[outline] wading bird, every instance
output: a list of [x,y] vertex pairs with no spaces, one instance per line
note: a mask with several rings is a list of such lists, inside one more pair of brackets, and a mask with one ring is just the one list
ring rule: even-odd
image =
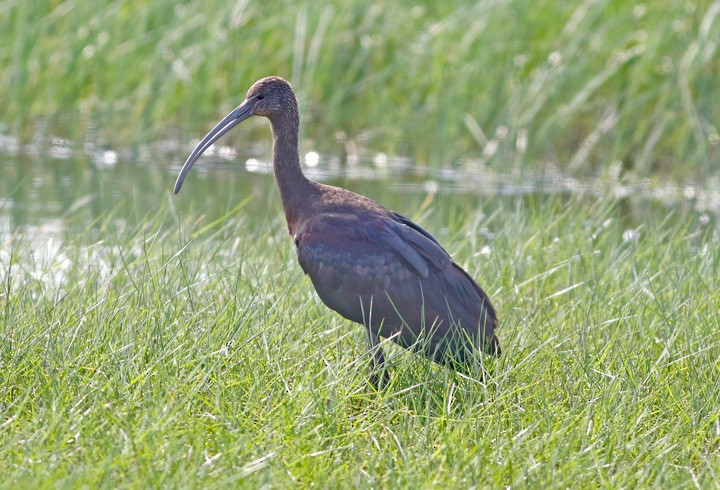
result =
[[273,138],[273,168],[290,234],[293,240],[300,266],[309,277],[323,303],[344,317],[365,327],[373,352],[374,366],[371,383],[387,382],[388,376],[378,336],[389,338],[403,347],[418,350],[436,362],[456,368],[466,366],[478,357],[479,349],[490,355],[500,356],[500,345],[495,333],[498,317],[488,297],[466,271],[456,264],[431,234],[407,218],[366,197],[344,189],[318,183],[307,178],[301,170],[298,143],[299,115],[296,97],[289,83],[278,76],[258,80],[249,90],[245,100],[210,131],[193,150],[182,168],[173,191],[178,193],[188,172],[204,151],[236,125],[252,116],[264,116],[270,120]]

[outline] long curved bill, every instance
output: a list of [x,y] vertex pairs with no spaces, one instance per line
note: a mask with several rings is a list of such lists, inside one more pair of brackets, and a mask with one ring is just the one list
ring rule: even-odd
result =
[[218,123],[199,143],[191,153],[184,164],[176,181],[174,188],[174,193],[177,194],[180,190],[184,180],[192,166],[209,147],[235,126],[253,115],[256,102],[255,98],[247,99]]

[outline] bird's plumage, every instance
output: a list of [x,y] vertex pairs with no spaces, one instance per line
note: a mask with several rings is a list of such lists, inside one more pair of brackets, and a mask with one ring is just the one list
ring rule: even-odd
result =
[[417,348],[439,363],[462,362],[473,356],[477,346],[482,345],[487,353],[499,355],[499,346],[494,332],[497,322],[496,313],[484,291],[457,265],[429,233],[405,217],[382,208],[385,213],[358,213],[356,209],[333,210],[310,217],[298,226],[294,239],[300,265],[311,280],[323,303],[346,318],[364,325],[383,337],[390,338],[404,347]]
[[[404,347],[419,350],[438,363],[455,365],[468,363],[481,350],[492,355],[500,355],[500,347],[495,332],[498,317],[488,297],[475,281],[453,260],[431,234],[407,218],[389,210],[375,201],[347,190],[311,181],[302,173],[297,145],[299,118],[295,96],[289,83],[278,77],[268,77],[257,82],[251,87],[244,102],[217,125],[197,146],[182,169],[175,188],[177,193],[187,172],[203,151],[235,125],[253,115],[265,116],[270,120],[273,134],[273,166],[290,234],[293,238],[300,266],[309,277],[322,301],[345,318],[367,327],[371,342],[375,342],[378,335],[391,339]],[[381,351],[375,360],[383,361]]]

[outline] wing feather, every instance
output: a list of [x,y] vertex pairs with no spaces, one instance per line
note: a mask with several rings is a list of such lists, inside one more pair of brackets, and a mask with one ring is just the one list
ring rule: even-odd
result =
[[[394,335],[396,341],[407,347],[413,344],[425,327],[426,321],[438,328],[432,335],[434,345],[445,345],[439,354],[428,354],[442,362],[448,338],[477,338],[479,334],[495,343],[494,331],[497,321],[494,310],[484,292],[464,270],[455,264],[447,253],[429,233],[406,218],[396,214],[389,215],[342,213],[326,213],[314,217],[299,227],[295,239],[299,262],[304,271],[311,279],[320,297],[326,305],[352,321],[368,325],[377,333],[384,336]],[[372,319],[366,318],[372,308]],[[459,335],[458,329],[467,333]]]

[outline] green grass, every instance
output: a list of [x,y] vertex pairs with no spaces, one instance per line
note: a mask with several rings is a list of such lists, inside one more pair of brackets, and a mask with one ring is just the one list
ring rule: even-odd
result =
[[720,28],[720,2],[661,1],[639,4],[617,0],[573,2],[494,1],[380,2],[369,0],[336,0],[329,2],[120,1],[95,2],[6,0],[0,8],[0,123],[27,142],[59,136],[112,148],[135,146],[169,137],[183,141],[201,134],[242,99],[249,85],[259,77],[277,73],[293,81],[301,99],[306,146],[335,155],[366,149],[408,156],[421,164],[442,167],[473,162],[499,170],[558,168],[567,174],[604,175],[610,162],[617,162],[629,176],[665,176],[698,182],[717,174],[720,151],[720,94],[717,33]]
[[271,211],[261,220],[240,211],[204,216],[186,208],[179,217],[168,206],[122,228],[111,212],[85,231],[68,233],[56,253],[44,255],[20,236],[0,245],[0,462],[1,487],[205,487],[377,487],[690,488],[720,485],[720,286],[720,237],[715,219],[687,210],[605,198],[500,198],[463,209],[447,197],[418,218],[487,289],[501,314],[504,357],[488,363],[486,383],[451,372],[420,357],[390,346],[393,381],[379,394],[367,386],[367,354],[363,330],[323,307],[297,265],[283,222]]
[[[618,0],[540,3],[527,0],[416,2],[290,2],[5,0],[0,5],[0,150],[13,153],[6,134],[30,144],[4,166],[0,215],[0,488],[45,487],[357,487],[706,488],[720,486],[720,233],[716,216],[690,207],[712,207],[720,160],[718,58],[719,2],[657,2],[636,5]],[[380,201],[415,218],[433,233],[490,294],[500,314],[503,358],[487,361],[485,381],[454,373],[389,344],[392,383],[380,393],[367,386],[368,354],[363,331],[324,307],[299,269],[267,178],[221,172],[196,181],[195,198],[169,198],[171,176],[139,163],[150,147],[202,135],[240,100],[253,80],[272,73],[287,77],[297,89],[303,115],[303,147],[334,155],[383,151],[425,166],[459,169],[457,190],[472,188],[480,175],[518,176],[531,169],[581,177],[595,187],[636,181],[699,182],[698,197],[667,205],[631,197],[556,196],[438,195],[432,200],[390,189]],[[40,161],[56,136],[84,157],[70,161]],[[227,137],[225,144],[269,139],[267,124],[259,122]],[[120,150],[121,159],[113,170],[92,165],[96,151]],[[378,182],[349,182],[371,195]]]

